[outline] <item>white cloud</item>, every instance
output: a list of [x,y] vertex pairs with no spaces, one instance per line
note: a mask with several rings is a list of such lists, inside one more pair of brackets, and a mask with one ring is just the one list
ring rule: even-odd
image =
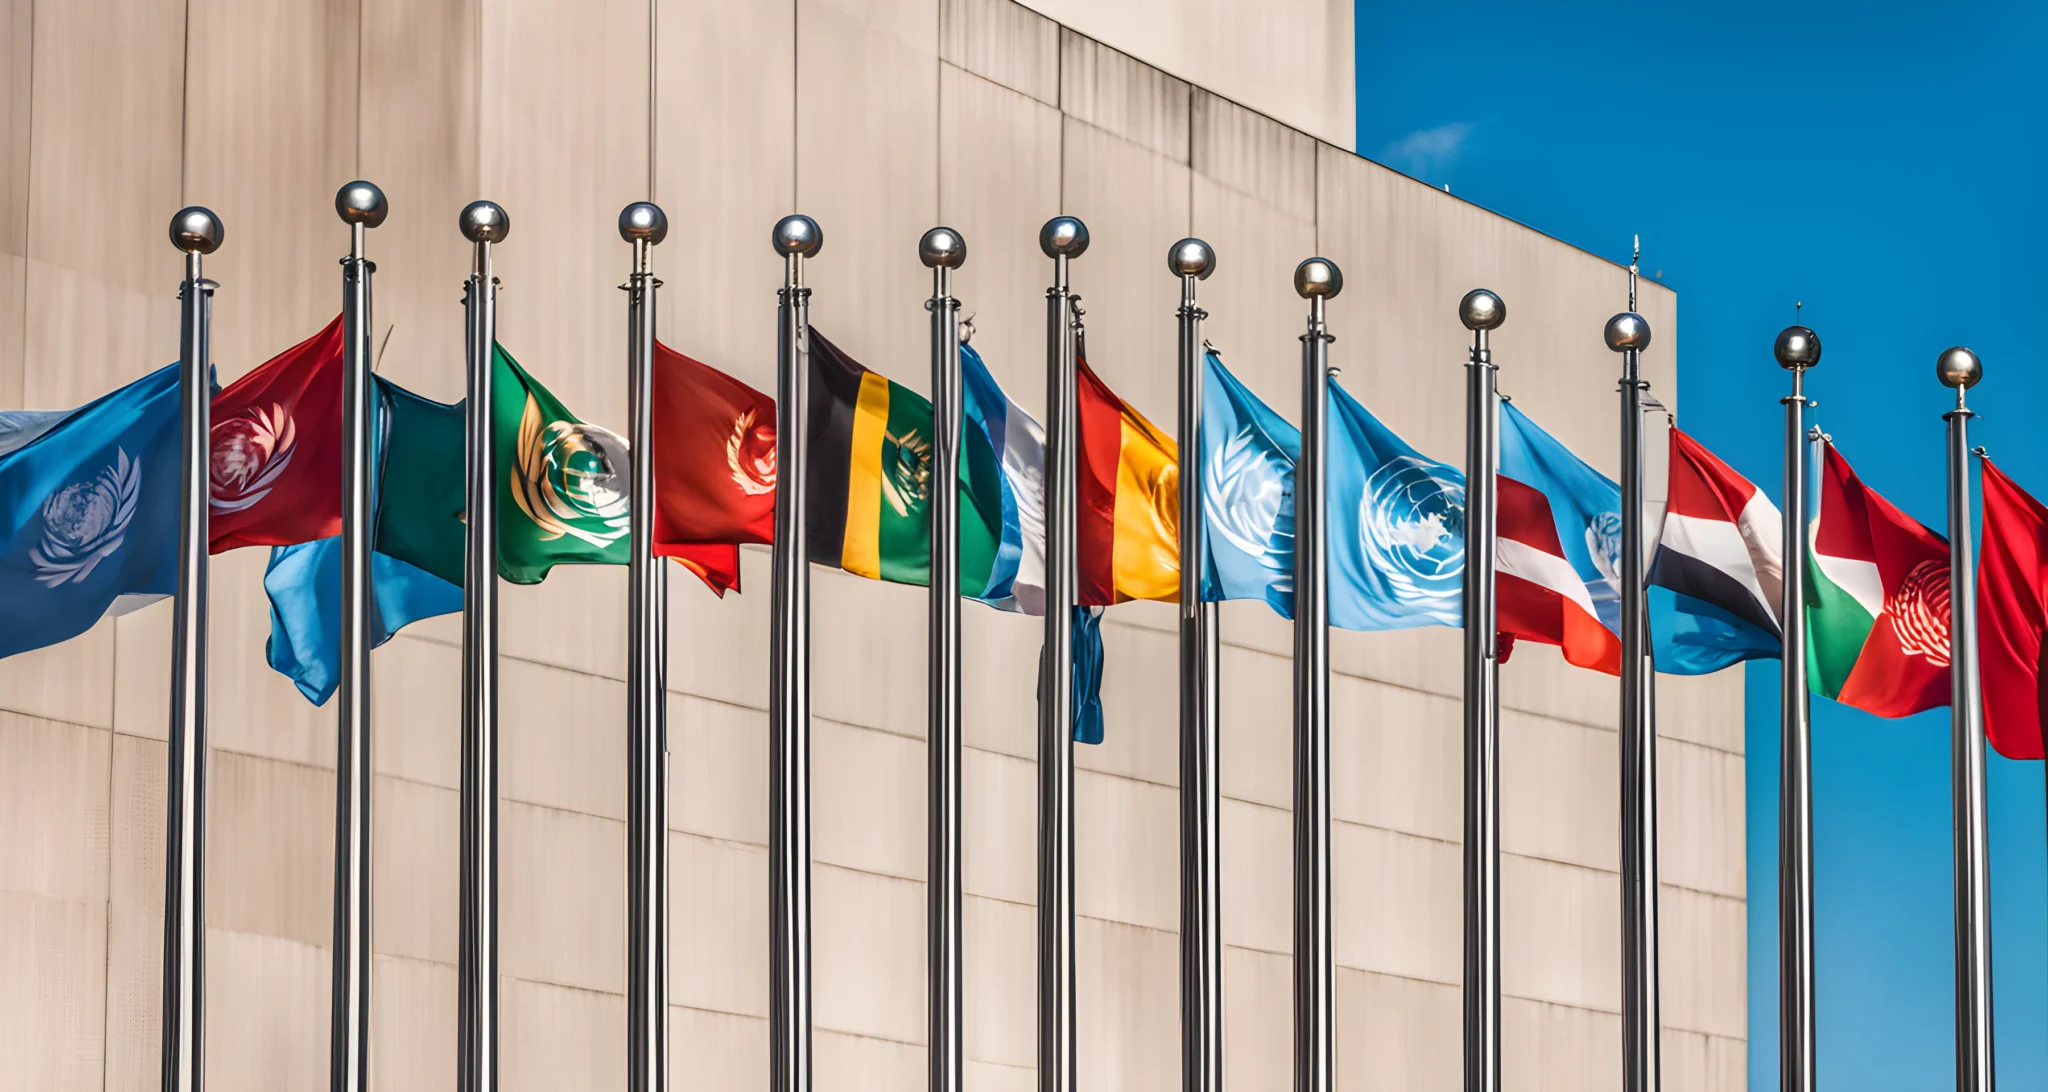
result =
[[1381,161],[1413,175],[1433,174],[1451,165],[1457,158],[1474,128],[1471,122],[1460,121],[1414,131],[1391,143],[1381,153]]

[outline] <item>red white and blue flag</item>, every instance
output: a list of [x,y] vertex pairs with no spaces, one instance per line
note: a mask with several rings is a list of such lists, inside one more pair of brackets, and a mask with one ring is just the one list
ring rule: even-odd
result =
[[1497,628],[1504,638],[1559,646],[1567,662],[1616,675],[1620,673],[1618,560],[1621,540],[1620,487],[1586,464],[1511,404],[1502,406],[1502,436],[1497,498]]
[[1781,658],[1782,516],[1764,492],[1683,432],[1673,429],[1670,434],[1668,508],[1648,578],[1654,654],[1658,671],[1683,675],[1707,674],[1751,658]]

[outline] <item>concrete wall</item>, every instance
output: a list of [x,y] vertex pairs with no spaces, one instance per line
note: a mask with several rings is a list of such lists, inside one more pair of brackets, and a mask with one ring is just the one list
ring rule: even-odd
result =
[[[1101,374],[1156,421],[1172,421],[1175,284],[1162,265],[1170,241],[1199,233],[1221,254],[1203,293],[1212,336],[1245,382],[1283,410],[1298,402],[1294,262],[1318,250],[1343,263],[1350,285],[1330,310],[1344,384],[1422,450],[1459,457],[1464,336],[1453,307],[1477,283],[1500,290],[1511,310],[1495,350],[1517,403],[1610,474],[1616,465],[1612,358],[1597,332],[1625,297],[1622,270],[1344,152],[1350,114],[1286,126],[1002,0],[587,0],[0,0],[0,406],[71,407],[172,359],[178,265],[162,226],[180,203],[205,202],[226,220],[215,345],[226,380],[315,329],[339,309],[334,188],[359,175],[385,186],[394,211],[371,239],[383,372],[435,398],[460,394],[460,206],[482,194],[508,207],[515,231],[500,251],[502,339],[579,414],[615,426],[625,419],[622,204],[652,194],[678,226],[656,256],[666,341],[771,390],[776,263],[767,227],[794,207],[819,218],[828,242],[812,269],[816,323],[862,361],[914,387],[924,386],[927,279],[912,244],[934,222],[955,225],[972,247],[959,287],[989,363],[1019,402],[1041,409],[1044,261],[1035,228],[1059,210],[1087,218],[1095,246],[1074,268]],[[146,1089],[155,1083],[169,615],[161,604],[41,652],[0,660],[0,1090]],[[565,568],[540,587],[503,589],[504,1076],[507,1089],[609,1088],[623,1081],[623,571]],[[1432,631],[1334,637],[1335,860],[1342,1087],[1449,1090],[1459,1085],[1459,637]],[[817,1085],[832,1090],[918,1088],[923,1074],[924,598],[915,591],[815,569]],[[262,551],[215,559],[208,1070],[221,1091],[320,1088],[325,1075],[334,722],[263,665]],[[672,581],[672,1019],[676,1088],[727,1090],[766,1083],[767,554],[746,551],[747,593],[720,601],[680,578]],[[1520,1090],[1618,1087],[1616,685],[1525,647],[1504,672],[1507,1087]],[[1175,640],[1170,609],[1138,603],[1108,616],[1108,742],[1079,756],[1080,1051],[1084,1088],[1177,1088]],[[376,1084],[387,1090],[449,1087],[455,998],[459,625],[443,618],[414,626],[376,655]],[[1673,1092],[1737,1089],[1745,1071],[1741,678],[1661,681],[1665,1061]],[[1032,1088],[1035,622],[967,608],[967,1047],[974,1089]],[[1235,1088],[1284,1088],[1289,1068],[1289,626],[1255,605],[1223,612],[1228,1069]],[[1285,57],[1188,37],[1183,72],[1284,114],[1246,64]],[[1676,299],[1648,285],[1649,373],[1667,403],[1675,391]]]

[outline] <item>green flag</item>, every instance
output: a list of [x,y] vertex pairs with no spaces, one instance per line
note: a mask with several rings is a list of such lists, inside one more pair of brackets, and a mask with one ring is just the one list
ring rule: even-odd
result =
[[[629,460],[626,440],[609,430],[580,421],[498,345],[494,352],[494,394],[491,418],[497,449],[499,575],[514,583],[538,583],[555,564],[625,564],[629,558]],[[456,584],[463,580],[465,547],[463,469],[465,458],[463,406],[436,403],[380,381],[390,412],[376,549]]]

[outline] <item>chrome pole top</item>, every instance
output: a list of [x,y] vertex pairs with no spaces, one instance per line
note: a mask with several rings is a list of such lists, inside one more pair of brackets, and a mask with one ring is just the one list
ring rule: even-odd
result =
[[179,210],[170,221],[169,236],[174,246],[182,252],[204,255],[214,253],[224,240],[224,226],[217,215],[205,207],[191,206]]
[[344,185],[336,194],[335,203],[337,214],[344,223],[374,228],[382,224],[388,214],[388,202],[382,190],[372,182],[357,180]]
[[501,206],[488,200],[478,200],[470,203],[462,211],[459,217],[459,228],[464,237],[473,243],[496,243],[504,241],[509,234],[509,216]]
[[1474,288],[1463,297],[1459,305],[1459,316],[1462,323],[1467,329],[1475,331],[1489,331],[1499,328],[1505,321],[1505,304],[1497,294],[1486,288]]

